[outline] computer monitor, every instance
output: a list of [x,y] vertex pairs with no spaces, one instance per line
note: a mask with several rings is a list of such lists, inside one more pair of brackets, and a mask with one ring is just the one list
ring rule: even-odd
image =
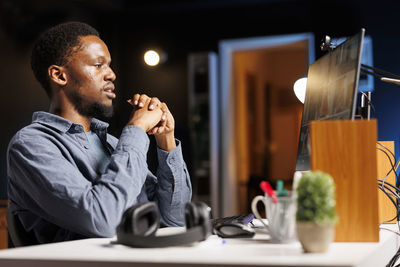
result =
[[325,120],[354,119],[356,108],[356,100],[359,77],[363,41],[365,33],[365,29],[361,29],[359,33],[344,42],[326,54],[309,66],[305,99],[302,116],[296,165],[296,171],[305,171],[310,169],[310,150],[309,127],[310,122],[316,120]]

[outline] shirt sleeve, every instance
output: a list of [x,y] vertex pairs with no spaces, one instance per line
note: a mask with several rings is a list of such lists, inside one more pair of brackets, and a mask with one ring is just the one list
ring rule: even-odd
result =
[[190,178],[187,168],[182,155],[181,142],[176,140],[178,146],[169,152],[168,152],[157,147],[158,163],[158,167],[156,177],[149,176],[146,186],[149,196],[154,196],[153,198],[158,204],[161,216],[161,223],[167,226],[184,226],[185,224],[184,211],[186,203],[190,202],[192,193]]
[[73,155],[67,150],[46,135],[40,133],[35,136],[27,135],[22,138],[18,133],[10,144],[8,151],[8,169],[12,192],[23,205],[33,213],[48,221],[82,235],[92,237],[109,237],[115,235],[115,230],[122,217],[123,212],[130,206],[135,204],[148,176],[148,169],[146,159],[149,144],[149,140],[145,132],[134,126],[127,126],[123,130],[119,141],[111,157],[109,165],[104,174],[98,179],[91,181],[85,178],[77,166]]

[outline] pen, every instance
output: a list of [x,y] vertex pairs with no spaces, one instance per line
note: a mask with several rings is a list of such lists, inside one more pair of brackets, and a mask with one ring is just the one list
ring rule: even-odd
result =
[[273,203],[277,203],[277,198],[276,194],[269,183],[267,181],[263,181],[260,183],[260,187],[264,193],[268,194],[272,199]]
[[278,197],[279,196],[287,196],[288,194],[287,190],[283,188],[283,182],[282,180],[278,180],[277,183],[277,189],[276,189]]

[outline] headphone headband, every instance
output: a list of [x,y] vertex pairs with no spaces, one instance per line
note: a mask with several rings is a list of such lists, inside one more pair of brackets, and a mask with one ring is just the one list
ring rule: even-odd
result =
[[159,219],[160,217],[157,205],[153,202],[147,202],[141,204],[135,205],[127,209],[124,213],[121,222],[117,228],[117,243],[123,244],[133,247],[140,247],[144,248],[161,247],[176,246],[190,244],[196,242],[205,240],[211,233],[211,227],[209,215],[210,211],[207,205],[201,202],[187,203],[185,207],[185,218],[187,230],[185,232],[171,235],[156,236],[155,233],[159,226]]
[[204,240],[208,236],[204,232],[204,227],[198,226],[187,230],[186,232],[177,234],[161,236],[142,236],[128,235],[124,234],[124,235],[118,234],[118,243],[132,247],[149,248],[175,246],[185,245]]

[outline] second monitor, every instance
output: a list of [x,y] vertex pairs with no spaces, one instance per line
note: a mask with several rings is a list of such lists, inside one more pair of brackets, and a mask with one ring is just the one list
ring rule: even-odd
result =
[[365,33],[365,29],[361,29],[359,33],[344,42],[333,50],[329,52],[309,66],[306,93],[302,117],[296,166],[296,171],[306,171],[310,169],[310,154],[309,125],[312,120],[354,119],[356,108],[356,99],[360,70],[361,58],[363,41]]

